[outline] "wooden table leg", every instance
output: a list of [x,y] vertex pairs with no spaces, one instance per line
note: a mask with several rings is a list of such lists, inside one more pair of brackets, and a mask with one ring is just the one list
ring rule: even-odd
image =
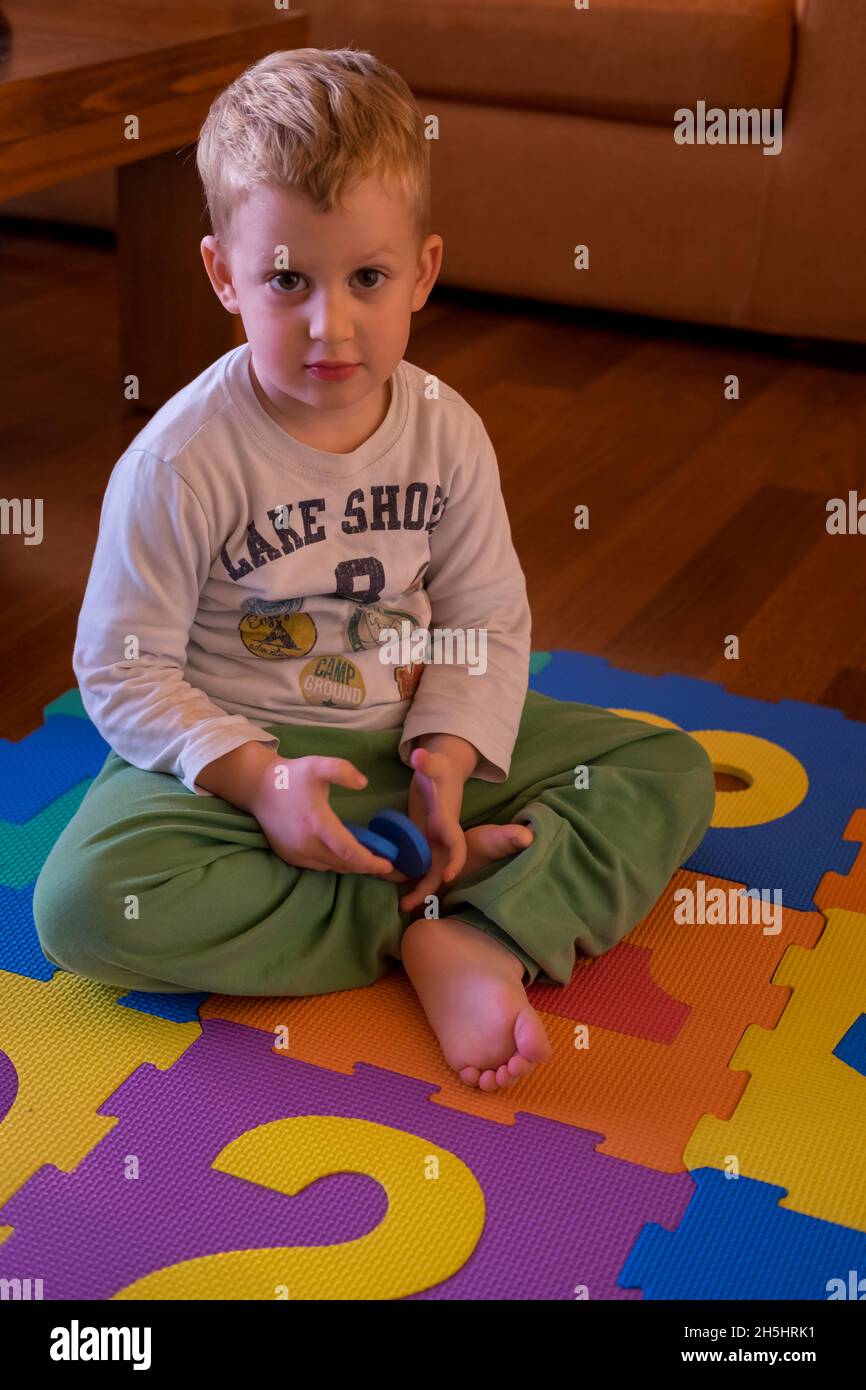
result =
[[210,230],[195,166],[194,144],[118,167],[118,233],[121,378],[133,374],[139,378],[139,405],[155,410],[220,356],[243,340],[239,317],[229,314],[218,301],[209,282],[199,250],[200,241]]

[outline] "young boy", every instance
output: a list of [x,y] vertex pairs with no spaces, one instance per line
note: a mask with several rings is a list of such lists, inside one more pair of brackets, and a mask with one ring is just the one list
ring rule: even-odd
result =
[[[215,100],[202,130],[197,156],[214,232],[200,244],[207,272],[224,307],[241,316],[248,341],[207,368],[148,421],[110,476],[72,660],[86,710],[113,750],[42,868],[33,907],[44,954],[56,965],[122,989],[304,995],[367,986],[402,961],[448,1062],[468,1086],[509,1087],[549,1056],[550,1044],[524,987],[536,978],[568,984],[578,948],[593,957],[611,948],[652,908],[674,871],[702,840],[713,810],[714,778],[706,753],[684,732],[527,692],[531,617],[489,438],[478,414],[453,390],[404,360],[412,313],[424,306],[441,266],[443,239],[429,232],[429,150],[420,113],[401,77],[366,52],[311,49],[274,53],[245,72]],[[407,812],[432,842],[432,869],[401,896],[406,878],[361,845],[342,822],[366,822],[385,806]],[[432,636],[434,657],[385,659],[387,632]],[[436,660],[436,635],[452,631],[484,660]]]

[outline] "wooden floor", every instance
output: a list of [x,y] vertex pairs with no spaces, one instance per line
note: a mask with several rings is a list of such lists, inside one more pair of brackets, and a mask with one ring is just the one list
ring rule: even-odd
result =
[[[728,690],[771,700],[788,698],[833,706],[866,721],[866,536],[829,536],[825,530],[826,502],[854,490],[866,499],[866,355],[862,352],[602,315],[531,302],[441,290],[414,320],[406,357],[458,390],[482,416],[497,450],[514,539],[527,577],[536,650],[566,647],[604,655],[617,664],[652,674],[674,672],[723,682]],[[117,344],[115,255],[111,245],[1,229],[0,331],[4,348],[0,448],[3,496],[43,498],[44,542],[28,547],[19,536],[0,536],[5,620],[0,628],[2,736],[18,740],[41,723],[42,706],[75,683],[71,662],[78,610],[89,570],[105,484],[116,459],[148,418],[123,402]],[[590,508],[590,530],[574,530],[574,509],[581,503]],[[725,400],[724,377],[739,375],[740,400]],[[724,658],[728,635],[739,637],[739,660]]]

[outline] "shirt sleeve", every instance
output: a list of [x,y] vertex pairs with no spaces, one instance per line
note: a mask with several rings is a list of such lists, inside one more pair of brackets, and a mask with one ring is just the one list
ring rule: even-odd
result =
[[103,737],[122,758],[141,769],[174,774],[191,792],[208,797],[213,794],[196,785],[196,775],[211,761],[252,739],[279,748],[278,739],[242,716],[229,714],[183,678],[189,634],[212,562],[207,517],[191,488],[169,463],[143,451],[129,451],[115,464],[103,500],[97,543],[78,622],[73,665],[86,712]]
[[[431,606],[429,656],[436,654],[433,640],[437,629],[461,630],[466,636],[466,663],[427,661],[404,725],[398,754],[406,765],[417,738],[428,733],[452,733],[472,742],[481,755],[473,777],[493,782],[506,781],[528,687],[531,640],[531,617],[524,575],[513,544],[494,448],[480,418],[476,416],[481,436],[480,447],[454,470],[445,507],[430,537],[430,562],[424,579]],[[475,647],[470,645],[470,629],[475,629]]]

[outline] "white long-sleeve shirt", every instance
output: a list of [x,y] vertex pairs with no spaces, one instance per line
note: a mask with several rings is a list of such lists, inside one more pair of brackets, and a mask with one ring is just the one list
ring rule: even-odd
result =
[[[474,776],[494,782],[506,780],[528,684],[531,620],[523,574],[513,544],[493,447],[478,413],[456,392],[418,368],[403,359],[391,377],[391,401],[384,421],[364,443],[346,455],[317,450],[291,437],[262,407],[250,381],[248,343],[217,360],[155,413],[115,465],[105,491],[95,552],[78,624],[73,664],[86,712],[118,755],[142,769],[170,773],[199,796],[212,794],[196,784],[197,774],[212,761],[252,739],[277,749],[279,740],[262,726],[284,723],[403,730],[398,754],[406,766],[418,736],[441,732],[462,736],[481,753]],[[402,635],[405,647],[387,662],[379,635],[386,628]],[[465,634],[466,647],[449,646],[443,628]]]

